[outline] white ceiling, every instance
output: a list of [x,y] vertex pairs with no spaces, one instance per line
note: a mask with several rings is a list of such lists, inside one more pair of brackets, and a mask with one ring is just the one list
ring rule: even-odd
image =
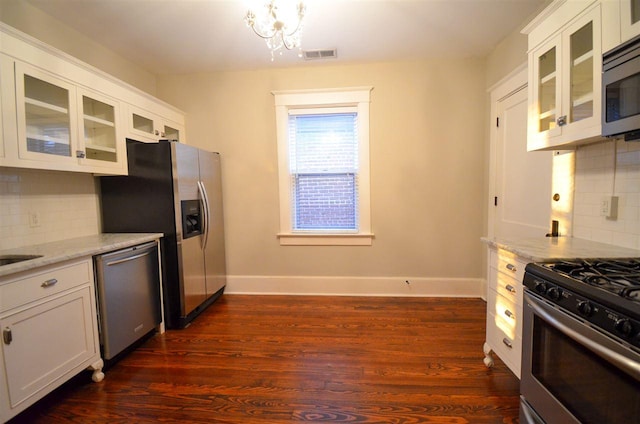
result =
[[[297,52],[288,51],[273,62],[263,40],[257,37],[243,22],[250,0],[27,0],[33,5],[131,61],[156,74],[186,73],[287,66],[310,63],[297,57]],[[544,0],[306,0],[307,12],[301,46],[306,50],[338,48],[338,59],[327,59],[333,63],[419,59],[430,57],[485,57],[506,36],[518,28],[544,5]]]

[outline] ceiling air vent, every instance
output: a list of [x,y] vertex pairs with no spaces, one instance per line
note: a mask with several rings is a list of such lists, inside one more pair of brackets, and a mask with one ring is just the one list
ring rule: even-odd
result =
[[337,58],[337,49],[325,49],[323,50],[307,50],[303,51],[303,56],[305,60],[313,60],[326,59]]

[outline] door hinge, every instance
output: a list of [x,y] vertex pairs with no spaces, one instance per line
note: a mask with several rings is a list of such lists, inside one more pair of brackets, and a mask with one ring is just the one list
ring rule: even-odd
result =
[[494,206],[497,206],[498,204],[498,198],[496,195],[494,198]]

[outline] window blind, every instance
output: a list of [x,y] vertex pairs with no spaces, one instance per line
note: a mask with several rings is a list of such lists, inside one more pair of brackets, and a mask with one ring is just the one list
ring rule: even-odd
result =
[[353,112],[339,113],[314,113],[302,114],[298,112],[290,114],[288,123],[290,170],[292,197],[293,230],[358,230],[358,192],[357,185],[359,160],[358,156],[357,113]]

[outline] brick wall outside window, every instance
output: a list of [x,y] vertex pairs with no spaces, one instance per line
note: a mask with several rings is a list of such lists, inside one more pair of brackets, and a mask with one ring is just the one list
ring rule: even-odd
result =
[[353,113],[332,113],[300,115],[291,116],[289,123],[290,149],[290,168],[292,187],[292,213],[294,230],[358,230],[358,214],[357,179],[358,159],[357,114]]
[[355,174],[297,174],[294,178],[294,193],[295,227],[302,230],[315,229],[343,229],[352,230],[357,228],[356,181]]

